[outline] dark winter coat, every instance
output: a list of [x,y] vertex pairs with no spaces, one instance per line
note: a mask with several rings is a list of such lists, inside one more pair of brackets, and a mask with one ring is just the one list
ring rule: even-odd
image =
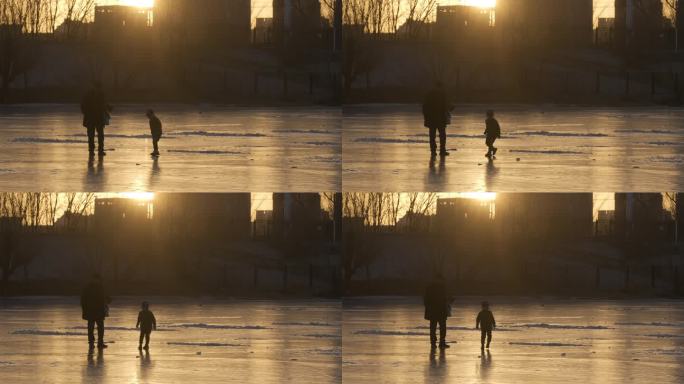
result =
[[485,331],[490,331],[497,326],[493,314],[490,310],[482,310],[478,315],[476,321],[476,328],[478,327]]
[[86,93],[81,102],[81,111],[83,115],[83,127],[104,127],[106,124],[106,117],[108,113],[108,108],[103,91],[100,89],[94,88]]
[[424,126],[431,128],[441,128],[446,127],[449,123],[449,119],[450,107],[447,102],[447,98],[445,92],[441,89],[434,89],[428,93],[424,101],[423,106]]
[[82,318],[85,320],[96,321],[103,320],[106,316],[106,308],[111,300],[109,298],[105,293],[103,285],[99,282],[90,282],[83,290],[80,301],[82,310]]
[[137,324],[140,328],[141,332],[146,333],[150,333],[154,329],[156,329],[156,319],[152,311],[144,310],[139,312]]
[[431,320],[438,321],[446,319],[449,313],[449,301],[447,297],[445,284],[440,281],[433,281],[426,289],[424,297],[425,313],[425,320]]
[[484,132],[488,139],[497,139],[501,137],[501,130],[500,126],[498,122],[495,118],[488,118],[486,121],[486,128],[485,132]]
[[154,116],[149,119],[150,130],[151,134],[154,139],[158,139],[161,138],[163,133],[162,128],[162,124],[159,118],[155,116]]

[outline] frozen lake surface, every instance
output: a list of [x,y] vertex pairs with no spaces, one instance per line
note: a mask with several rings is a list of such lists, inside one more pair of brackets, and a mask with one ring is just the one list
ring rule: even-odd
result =
[[149,298],[158,323],[158,331],[152,333],[150,353],[138,353],[138,332],[134,329],[141,299],[116,297],[111,308],[111,317],[107,319],[105,339],[109,346],[102,354],[88,352],[86,322],[82,320],[77,298],[69,299],[34,298],[24,299],[13,298],[0,302],[0,376],[4,383],[223,383],[339,383],[341,379],[341,301],[308,300],[254,301],[232,301]]
[[[506,105],[500,106],[471,105],[457,107],[448,130],[448,148],[452,154],[443,162],[430,163],[428,130],[423,127],[423,120],[419,105],[356,105],[344,107],[343,160],[343,187],[345,191],[401,191],[518,192],[625,191],[638,192],[674,190],[684,190],[684,109],[660,107],[586,108],[579,107]],[[483,138],[485,113],[488,108],[496,109],[504,137],[495,144],[499,149],[496,161],[490,163],[484,156],[487,150]]]
[[684,302],[661,300],[623,301],[527,299],[505,299],[489,298],[499,329],[494,331],[490,353],[480,353],[480,332],[475,329],[475,318],[479,310],[479,300],[458,301],[454,308],[454,317],[449,318],[447,340],[452,345],[444,354],[430,352],[428,322],[423,319],[423,308],[420,299],[392,298],[345,299],[343,321],[343,377],[350,383],[593,383],[611,384],[634,383],[684,383]]
[[108,156],[102,161],[88,161],[87,138],[78,105],[20,105],[0,107],[0,186],[2,191],[160,191],[177,192],[286,191],[291,192],[338,191],[341,183],[341,112],[340,108],[306,107],[254,108],[178,105],[153,106],[164,125],[164,137],[160,143],[161,156],[157,162],[151,158],[152,146],[144,105],[115,105],[111,125],[106,128]]

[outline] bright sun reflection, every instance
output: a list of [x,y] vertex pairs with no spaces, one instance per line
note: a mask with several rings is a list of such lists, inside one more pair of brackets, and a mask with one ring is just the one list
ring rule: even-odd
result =
[[140,7],[145,8],[152,8],[154,5],[154,0],[121,0],[120,3],[121,5],[132,6]]
[[496,201],[497,193],[483,192],[472,192],[470,193],[439,193],[438,195],[442,198],[459,198],[475,200],[484,201],[484,202],[491,201]]
[[484,8],[494,8],[496,5],[496,0],[452,0],[450,1],[440,1],[440,5],[462,5],[479,7]]
[[144,201],[150,201],[154,199],[154,193],[148,192],[126,192],[124,193],[119,193],[118,196],[119,197],[123,198],[139,200]]

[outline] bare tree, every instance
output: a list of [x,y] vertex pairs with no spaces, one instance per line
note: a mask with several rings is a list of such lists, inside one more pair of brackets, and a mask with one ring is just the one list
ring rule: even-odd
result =
[[68,39],[74,38],[78,32],[78,28],[92,16],[95,5],[95,0],[63,0],[64,4],[62,6],[64,10],[66,33]]
[[362,75],[370,72],[378,65],[379,59],[373,40],[380,39],[385,33],[393,33],[397,31],[401,20],[406,20],[407,37],[412,38],[419,36],[428,21],[434,19],[437,0],[346,0],[343,7],[343,21],[345,28],[343,39],[344,56],[342,66],[344,84],[343,85],[345,92],[349,93],[355,80]]
[[679,36],[681,16],[680,11],[680,4],[679,0],[663,0],[663,3],[666,8],[666,10],[670,15],[672,19],[675,32],[675,51],[678,52],[679,50]]
[[665,193],[664,197],[666,201],[671,207],[671,213],[674,223],[674,241],[675,245],[679,245],[679,212],[681,208],[679,199],[683,195],[680,193]]
[[432,19],[437,6],[437,0],[407,0],[407,34],[409,38],[414,38],[418,36],[426,22]]
[[27,250],[27,242],[25,238],[27,231],[34,231],[40,226],[41,206],[40,193],[1,193],[0,198],[0,268],[1,272],[0,281],[0,292],[5,296],[8,292],[9,279],[18,269],[29,264],[35,254]]
[[417,223],[414,219],[422,215],[433,214],[438,195],[434,193],[345,193],[343,201],[343,214],[347,220],[345,228],[343,259],[344,269],[344,276],[347,287],[353,276],[358,270],[371,264],[379,255],[380,246],[379,241],[379,233],[396,231],[402,214],[409,222],[409,229],[415,229]]
[[45,0],[45,28],[47,32],[53,34],[56,32],[58,24],[57,24],[63,16],[63,11],[62,4],[63,0]]
[[31,61],[27,46],[28,44],[27,37],[24,32],[27,16],[27,9],[22,2],[15,0],[0,0],[0,102],[5,102],[8,100],[10,87],[14,80],[27,71]]

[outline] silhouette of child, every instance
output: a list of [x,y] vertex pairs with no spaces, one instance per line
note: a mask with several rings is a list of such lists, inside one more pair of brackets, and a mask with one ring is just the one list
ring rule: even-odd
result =
[[493,314],[489,309],[489,303],[485,300],[482,304],[482,309],[479,313],[476,320],[476,329],[481,329],[481,349],[485,349],[485,338],[487,341],[486,348],[489,349],[492,337],[492,330],[496,327],[496,323]]
[[145,339],[145,344],[144,349],[147,350],[149,349],[150,336],[153,329],[155,330],[157,329],[155,316],[149,309],[149,302],[142,302],[142,311],[140,311],[137,322],[136,327],[140,329],[139,345],[138,349],[143,349],[143,339]]
[[501,130],[500,126],[498,122],[494,117],[494,110],[488,110],[486,114],[487,115],[486,124],[486,129],[484,133],[486,137],[486,143],[488,150],[486,157],[491,158],[495,156],[498,150],[494,145],[497,139],[501,138]]
[[152,137],[154,150],[151,154],[151,156],[156,157],[160,156],[158,147],[158,143],[162,136],[162,124],[159,118],[155,114],[155,112],[151,109],[149,109],[146,114],[149,120],[150,130]]

